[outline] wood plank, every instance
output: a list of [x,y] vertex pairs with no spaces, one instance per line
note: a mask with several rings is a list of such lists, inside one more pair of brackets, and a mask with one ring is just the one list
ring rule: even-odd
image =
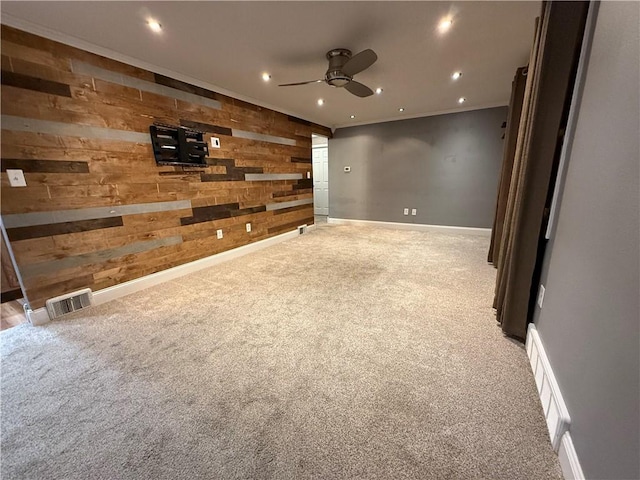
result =
[[59,96],[71,97],[71,90],[69,85],[49,80],[3,70],[1,72],[1,81],[2,85],[9,86],[41,92]]
[[215,100],[219,100],[217,93],[206,89],[177,80],[158,74],[154,74],[154,79],[155,83],[186,92]]
[[189,120],[181,119],[179,124],[185,127],[199,131],[212,133],[217,135],[221,135],[232,136],[232,132],[231,128],[224,127],[207,123],[197,122]]
[[11,58],[11,67],[14,72],[64,84],[71,86],[94,88],[92,78],[87,76],[81,75],[66,71],[62,71],[52,67],[27,61],[19,58]]
[[9,240],[14,241],[72,233],[109,228],[123,225],[122,217],[112,217],[99,219],[60,223],[27,227],[10,228],[6,230]]
[[69,58],[62,58],[48,52],[32,48],[7,41],[3,39],[2,44],[2,52],[3,54],[13,58],[18,58],[29,61],[33,63],[39,64],[55,68],[62,71],[71,72],[71,64]]
[[2,55],[0,56],[1,60],[0,64],[2,70],[10,71],[14,71],[13,68],[10,57],[6,55]]
[[41,173],[89,173],[88,162],[47,160],[1,158],[0,168],[4,173],[8,169],[20,169],[26,172],[32,173],[36,172]]
[[115,152],[124,152],[137,155],[144,155],[153,156],[153,151],[150,143],[140,143],[121,140],[94,138],[88,138],[80,136],[69,136],[59,135],[37,132],[28,132],[14,131],[3,129],[1,141],[4,147],[13,146],[48,147],[67,149],[92,150]]

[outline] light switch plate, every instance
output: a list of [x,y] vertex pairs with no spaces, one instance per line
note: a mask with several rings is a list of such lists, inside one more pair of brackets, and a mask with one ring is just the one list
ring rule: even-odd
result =
[[214,148],[219,148],[221,147],[220,140],[218,137],[211,137],[211,146]]
[[25,187],[27,186],[23,171],[20,169],[7,169],[6,171],[11,188],[12,187]]
[[217,232],[217,239],[222,239],[223,237],[223,233],[222,229],[218,229]]
[[545,288],[544,285],[540,284],[537,301],[539,308],[542,308],[544,299],[545,292]]
[[311,172],[307,172],[307,179],[311,179]]

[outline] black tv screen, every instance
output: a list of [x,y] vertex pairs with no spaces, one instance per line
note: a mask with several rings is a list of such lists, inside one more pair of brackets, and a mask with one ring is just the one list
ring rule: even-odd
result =
[[152,124],[150,128],[151,140],[155,158],[157,165],[188,166],[202,167],[207,165],[206,158],[208,155],[208,147],[203,138],[203,132],[198,131],[176,126],[157,124]]

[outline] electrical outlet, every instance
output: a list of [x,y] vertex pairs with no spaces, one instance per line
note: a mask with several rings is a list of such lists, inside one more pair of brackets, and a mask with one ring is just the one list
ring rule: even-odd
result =
[[403,213],[405,215],[409,215],[409,208],[404,208]]
[[18,169],[7,169],[6,171],[11,188],[12,187],[25,187],[27,186],[23,171],[24,170]]
[[542,308],[544,299],[545,292],[545,288],[544,285],[540,284],[537,301],[539,308]]
[[218,229],[217,232],[217,239],[222,239],[223,237],[223,233],[222,229]]
[[211,137],[211,146],[214,148],[219,148],[221,147],[220,140],[218,137]]
[[251,232],[252,228],[251,223],[246,223],[246,230],[247,232]]
[[414,216],[417,214],[417,208],[416,210],[415,208],[411,210],[411,215]]

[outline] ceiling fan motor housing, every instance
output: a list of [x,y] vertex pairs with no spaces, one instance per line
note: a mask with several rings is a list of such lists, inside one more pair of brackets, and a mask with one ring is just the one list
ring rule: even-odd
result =
[[348,84],[353,78],[343,73],[342,68],[352,56],[351,50],[345,49],[335,49],[328,52],[326,56],[329,61],[329,67],[325,75],[325,81],[330,85],[336,87],[342,87]]

